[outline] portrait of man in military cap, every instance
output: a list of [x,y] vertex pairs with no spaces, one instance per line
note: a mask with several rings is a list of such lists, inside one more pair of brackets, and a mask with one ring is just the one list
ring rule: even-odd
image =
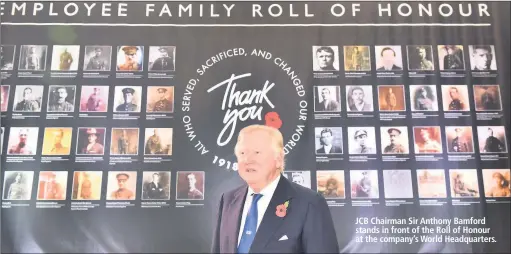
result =
[[42,99],[44,88],[42,85],[17,85],[14,97],[13,107],[13,111],[18,112],[41,112]]
[[110,71],[111,67],[111,60],[112,46],[98,46],[92,45],[90,46],[86,46],[85,49],[84,63],[83,67],[85,71]]
[[143,46],[119,46],[117,56],[117,71],[143,71],[144,48]]
[[472,128],[471,126],[446,126],[445,129],[446,133],[447,147],[448,153],[473,153],[474,151],[473,139]]
[[137,172],[135,171],[122,172],[116,171],[111,171],[108,173],[107,194],[107,200],[136,200],[136,186]]
[[408,141],[408,134],[407,127],[401,126],[395,126],[391,127],[381,127],[381,142],[383,154],[409,154]]
[[109,86],[82,86],[81,96],[80,101],[80,112],[106,112],[108,108],[109,90]]
[[53,48],[52,55],[51,70],[58,71],[76,71],[78,68],[79,59],[80,51],[80,45],[54,45]]
[[81,127],[78,129],[77,142],[77,149],[76,153],[79,155],[102,155],[104,154],[105,128],[93,128]]
[[374,127],[348,127],[349,148],[350,154],[376,154],[376,149],[375,132]]
[[145,133],[145,142],[144,155],[172,155],[172,146],[173,140],[172,142],[173,128],[146,128]]
[[175,52],[176,46],[150,46],[149,49],[149,71],[175,71]]
[[49,90],[48,99],[48,112],[73,112],[74,110],[75,96],[76,86],[50,86]]
[[140,112],[140,107],[142,86],[115,86],[115,97],[114,112]]
[[147,103],[146,112],[159,112],[172,113],[174,110],[174,86],[149,86],[147,90]]
[[20,50],[19,63],[19,70],[34,71],[44,71],[46,68],[47,46],[43,45],[22,45]]

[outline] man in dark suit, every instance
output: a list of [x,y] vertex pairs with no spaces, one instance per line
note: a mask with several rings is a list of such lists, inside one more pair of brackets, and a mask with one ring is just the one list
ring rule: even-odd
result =
[[381,51],[382,62],[379,68],[377,68],[377,71],[390,71],[401,70],[403,69],[395,64],[396,58],[396,54],[394,50],[392,48],[388,47],[384,47]]
[[216,253],[279,253],[292,252],[313,253],[339,253],[339,249],[331,215],[325,199],[319,194],[307,188],[291,182],[281,175],[284,168],[284,159],[283,138],[281,133],[273,127],[258,125],[254,125],[245,128],[240,132],[235,150],[238,162],[238,173],[247,184],[225,193],[221,196],[211,252]]
[[342,148],[339,146],[333,144],[333,134],[332,130],[328,128],[325,128],[321,131],[320,136],[320,144],[322,147],[316,150],[317,155],[318,154],[342,154]]
[[324,111],[337,112],[341,111],[340,105],[336,100],[331,98],[335,98],[335,95],[332,95],[330,91],[331,90],[326,87],[321,88],[320,86],[321,92],[321,102],[318,97],[318,100],[315,109],[317,111]]

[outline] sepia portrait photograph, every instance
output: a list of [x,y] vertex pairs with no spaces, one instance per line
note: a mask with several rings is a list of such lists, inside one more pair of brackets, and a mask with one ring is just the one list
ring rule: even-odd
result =
[[281,174],[289,180],[302,186],[311,189],[311,178],[310,171],[286,171]]
[[38,147],[38,140],[39,128],[35,127],[11,127],[9,137],[7,155],[35,155]]
[[476,111],[498,111],[502,110],[502,103],[500,89],[499,85],[473,85],[474,92],[474,96]]
[[144,54],[144,46],[131,46],[128,45],[124,46],[118,46],[117,51],[117,68],[116,66],[117,71],[128,71],[137,72],[143,70]]
[[34,171],[4,171],[3,196],[3,200],[29,200],[31,199],[34,176]]
[[0,70],[13,70],[14,68],[14,59],[16,50],[16,46],[14,45],[1,45],[0,48]]
[[441,136],[441,131],[439,126],[419,126],[413,127],[414,145],[414,149],[416,154],[440,154],[443,152]]
[[114,112],[141,112],[142,92],[142,86],[115,86],[114,103]]
[[506,135],[504,126],[477,126],[478,139],[479,147],[479,151],[482,153],[507,153],[507,146]]
[[471,70],[476,71],[486,71],[497,70],[497,65],[495,49],[494,45],[469,45],[469,51],[471,67]]
[[435,70],[433,59],[433,49],[431,45],[407,45],[408,65],[408,69],[411,71],[431,71]]
[[376,138],[375,131],[374,127],[348,127],[348,135],[349,143],[348,141],[349,149],[349,154],[376,154]]
[[75,171],[73,175],[72,200],[101,200],[101,194],[103,171]]
[[5,131],[5,127],[0,127],[0,154],[4,153],[3,152],[4,136]]
[[71,150],[71,145],[73,129],[69,127],[46,127],[44,134],[44,140],[42,150],[42,155],[69,155]]
[[451,198],[468,198],[472,197],[473,198],[481,196],[479,192],[478,181],[477,170],[473,169],[449,169],[450,179]]
[[149,86],[147,89],[147,103],[146,112],[170,113],[174,113],[174,86]]
[[107,112],[108,108],[109,92],[109,86],[82,86],[80,101],[80,112]]
[[448,153],[474,153],[473,134],[471,126],[446,126],[445,128],[447,147]]
[[173,130],[172,128],[145,128],[144,151],[144,155],[172,155]]
[[341,112],[341,101],[340,86],[316,86],[314,90],[314,101],[315,99],[314,110],[316,112]]
[[405,93],[403,85],[378,85],[379,111],[406,111]]
[[77,142],[76,155],[104,155],[104,148],[106,132],[106,128],[84,127],[79,127],[77,134]]
[[54,45],[52,53],[51,70],[56,71],[77,71],[78,67],[80,52],[80,45]]
[[171,172],[159,171],[143,171],[142,188],[142,200],[170,200],[171,176]]
[[366,85],[361,85],[359,86],[346,86],[346,92],[347,112],[373,112],[373,93],[372,86]]
[[438,45],[439,65],[439,70],[451,70],[449,71],[463,70],[465,69],[464,58],[464,53],[462,45]]
[[43,92],[44,88],[42,85],[17,85],[14,97],[13,108],[13,112],[41,112]]
[[43,45],[22,45],[20,49],[19,64],[19,68],[17,68],[21,71],[44,71],[46,68],[47,46]]
[[390,127],[386,126],[382,126],[380,129],[381,141],[381,148],[383,154],[409,154],[409,147],[408,130],[406,126],[394,126]]
[[1,112],[6,112],[8,108],[9,98],[10,85],[1,85],[0,88],[0,104]]
[[485,192],[485,197],[489,198],[502,197],[511,197],[511,187],[510,183],[511,179],[511,169],[483,169],[482,171],[484,188]]
[[345,71],[371,71],[371,63],[370,46],[344,46],[344,65]]
[[345,181],[344,170],[316,170],[317,180],[317,191],[326,199],[345,199]]
[[41,171],[39,174],[38,191],[37,196],[37,200],[66,200],[67,181],[68,175],[68,171]]
[[175,56],[176,46],[149,46],[149,71],[159,72],[158,71],[164,72],[167,71],[175,71]]
[[435,85],[410,85],[410,93],[411,105],[412,111],[438,111],[438,99],[436,87]]
[[110,155],[138,155],[139,135],[139,128],[112,128],[110,147]]
[[89,45],[85,47],[84,63],[83,67],[84,71],[111,71],[111,63],[112,47],[110,46]]
[[343,144],[342,127],[315,127],[315,145],[316,155],[337,154],[343,154]]
[[446,198],[447,196],[445,173],[443,169],[418,169],[417,172],[418,188],[419,198]]
[[379,193],[378,170],[350,170],[351,190],[351,197],[354,199],[362,199],[366,198],[371,199],[375,199],[379,198]]
[[381,46],[375,46],[376,70],[379,72],[382,71],[403,71],[403,66],[401,46],[393,45],[379,45]]
[[413,189],[411,171],[409,170],[383,170],[384,185],[384,192],[385,198],[389,199],[408,198],[413,198]]
[[136,200],[137,176],[137,171],[109,171],[108,174],[107,189],[106,193],[107,197],[107,200]]
[[332,71],[339,71],[339,51],[338,46],[313,46],[312,51],[313,55],[312,60],[313,58],[313,71],[321,72]]
[[468,87],[465,85],[442,85],[442,89],[443,107],[444,111],[470,111],[470,105],[468,93]]
[[205,171],[177,171],[176,198],[178,200],[204,200],[205,180]]
[[49,87],[48,100],[48,105],[47,112],[74,112],[74,108],[76,92],[76,86],[66,85],[68,86],[59,86],[53,85]]

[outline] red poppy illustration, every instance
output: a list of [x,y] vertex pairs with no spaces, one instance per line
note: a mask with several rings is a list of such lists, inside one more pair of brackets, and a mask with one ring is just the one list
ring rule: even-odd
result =
[[279,206],[278,204],[276,211],[276,215],[281,218],[285,217],[287,212],[287,208],[285,204],[280,204]]
[[273,111],[265,114],[265,125],[273,127],[277,129],[279,129],[282,125],[282,121],[278,113]]

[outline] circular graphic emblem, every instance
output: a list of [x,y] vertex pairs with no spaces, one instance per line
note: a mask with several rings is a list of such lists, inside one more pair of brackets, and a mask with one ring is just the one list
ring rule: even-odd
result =
[[284,136],[285,154],[290,153],[300,140],[304,131],[307,118],[307,96],[299,75],[284,58],[267,51],[256,49],[234,48],[217,53],[206,60],[196,71],[197,77],[189,80],[184,92],[181,103],[184,114],[182,120],[187,138],[202,156],[210,157],[212,164],[231,170],[237,170],[236,158],[234,154],[234,149],[239,131],[248,125],[259,124],[270,126],[279,129]]

